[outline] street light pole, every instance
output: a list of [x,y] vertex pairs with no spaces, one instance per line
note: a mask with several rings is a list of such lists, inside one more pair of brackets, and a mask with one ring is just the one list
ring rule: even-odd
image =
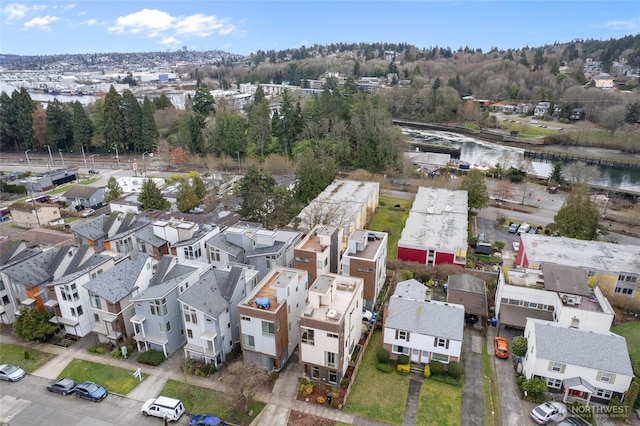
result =
[[145,155],[150,153],[148,151],[144,151],[142,155],[143,167],[143,171],[145,178],[146,176],[146,166]]
[[92,165],[92,169],[95,170],[95,166],[94,157],[100,155],[98,154],[94,154],[90,155],[90,157]]
[[27,149],[25,152],[25,154],[27,161],[29,169],[30,170],[32,170],[31,167],[30,159],[28,155],[28,154],[30,151],[30,149]]
[[120,166],[120,162],[118,150],[117,145],[115,145],[116,158],[118,165],[119,166]]
[[61,158],[62,166],[62,167],[66,167],[65,164],[63,156],[62,151],[63,150],[59,149],[59,153]]
[[81,147],[83,158],[85,169],[87,166],[87,162],[84,149],[84,148],[83,144]]
[[51,165],[54,165],[51,149],[49,144],[45,145],[48,149],[48,151],[50,159]]

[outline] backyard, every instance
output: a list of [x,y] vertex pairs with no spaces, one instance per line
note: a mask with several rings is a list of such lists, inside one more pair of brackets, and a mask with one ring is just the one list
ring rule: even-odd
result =
[[365,353],[352,390],[344,410],[355,415],[397,425],[401,424],[403,420],[406,406],[409,388],[409,377],[399,375],[395,373],[383,373],[376,368],[377,360],[376,353],[378,349],[382,347],[382,333],[376,331],[372,337]]
[[43,365],[56,355],[14,344],[2,344],[2,347],[0,351],[0,364],[10,364],[17,365],[24,369],[26,372],[31,373]]
[[[108,360],[105,358],[105,364],[100,364],[74,358],[60,374],[59,377],[69,377],[77,382],[88,381],[92,381],[104,387],[110,392],[122,395],[126,395],[140,383],[139,379],[133,376],[134,371],[127,370],[116,366],[108,365]],[[141,377],[145,378],[144,373]]]
[[387,259],[397,259],[397,245],[409,214],[409,209],[411,208],[413,201],[409,200],[394,198],[386,196],[379,196],[379,209],[369,227],[373,231],[385,232],[388,233],[388,246]]
[[628,348],[633,365],[640,366],[640,321],[629,321],[617,326],[612,326],[611,331],[626,338]]
[[199,387],[194,385],[173,380],[168,380],[163,389],[161,394],[165,396],[180,399],[184,404],[186,412],[191,414],[208,413],[212,414],[228,422],[238,425],[249,425],[262,410],[266,404],[258,401],[251,401],[250,406],[251,416],[240,409],[234,409],[234,405],[229,401],[230,395],[210,389]]

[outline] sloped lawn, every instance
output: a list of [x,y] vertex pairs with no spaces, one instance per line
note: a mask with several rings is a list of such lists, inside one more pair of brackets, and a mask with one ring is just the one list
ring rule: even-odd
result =
[[[409,211],[414,200],[408,200],[393,198],[386,196],[379,196],[379,209],[369,227],[370,230],[389,233],[387,246],[388,250],[387,259],[397,259],[397,245],[409,214]],[[402,210],[395,210],[395,205],[400,205]]]
[[161,393],[164,396],[179,399],[183,402],[186,412],[190,414],[200,414],[205,413],[212,414],[226,421],[236,425],[249,425],[260,412],[264,408],[265,404],[254,400],[250,406],[252,416],[250,416],[242,410],[234,409],[232,404],[229,401],[230,395],[213,390],[173,380],[168,380]]
[[352,391],[343,410],[361,417],[372,419],[392,424],[400,425],[403,421],[409,389],[409,377],[398,375],[395,371],[391,373],[383,373],[376,368],[377,360],[376,353],[378,349],[382,347],[382,335],[381,331],[376,331],[373,336],[362,359],[362,364],[358,371]]
[[448,384],[427,379],[425,379],[421,387],[415,425],[455,426],[460,425],[461,417],[462,387],[453,386]]
[[[134,371],[114,366],[95,363],[89,361],[74,359],[67,366],[60,374],[59,377],[69,377],[77,382],[88,381],[94,382],[104,387],[110,392],[122,395],[126,395],[140,383],[139,379],[133,376]],[[145,378],[144,373],[141,377]]]
[[54,357],[56,356],[50,353],[37,350],[14,344],[5,344],[3,343],[0,348],[0,364],[10,364],[17,365],[24,369],[26,372],[31,373],[39,368]]

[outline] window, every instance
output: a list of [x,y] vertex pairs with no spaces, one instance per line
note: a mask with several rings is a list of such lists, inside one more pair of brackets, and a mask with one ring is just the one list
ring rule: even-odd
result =
[[338,334],[332,333],[327,333],[327,337],[331,338],[335,338],[337,339],[339,337]]
[[70,285],[65,285],[61,287],[61,295],[63,300],[68,301],[78,300],[79,296],[76,284],[75,283]]
[[165,325],[163,323],[159,323],[158,325],[159,327],[159,331],[163,333],[165,332]]
[[320,369],[317,367],[311,367],[311,378],[317,380],[321,379],[320,378]]
[[536,302],[529,302],[529,308],[537,309],[538,305]]
[[275,255],[271,255],[265,257],[266,268],[269,269],[273,268],[277,266],[278,266],[278,257],[280,256]]
[[193,331],[191,329],[187,329],[187,337],[191,339],[192,337],[193,339]]
[[325,366],[329,367],[330,368],[337,368],[338,366],[337,360],[338,358],[337,354],[332,352],[326,352],[325,350]]
[[615,293],[629,294],[627,295],[629,295],[633,293],[633,290],[628,288],[624,288],[616,287],[615,289]]
[[336,371],[329,371],[329,375],[328,382],[331,384],[337,384],[338,376],[338,375]]
[[253,349],[255,348],[255,343],[254,336],[243,334],[242,337],[242,345],[244,348]]
[[184,255],[186,259],[191,260],[196,260],[202,257],[201,243],[199,242],[192,246],[186,246],[184,249]]
[[400,330],[396,330],[396,339],[399,340],[409,341],[409,332]]
[[358,272],[372,273],[373,271],[374,273],[373,269],[364,267],[359,267],[357,268]]
[[83,312],[83,310],[82,306],[78,306],[76,309],[77,313],[78,316],[82,316]]
[[343,275],[348,276],[349,274],[349,264],[343,264]]
[[447,339],[441,338],[437,338],[436,341],[436,346],[439,347],[446,347],[448,346],[447,341]]
[[302,343],[312,345],[314,345],[314,330],[312,329],[302,328],[301,331],[301,339]]
[[214,248],[211,252],[212,261],[219,262],[221,261],[221,257],[220,250],[216,248]]
[[432,353],[432,361],[438,361],[444,363],[448,363],[449,361],[449,356],[447,355],[436,353]]
[[318,270],[325,268],[327,264],[327,260],[325,259],[323,260],[318,260],[317,263],[317,269],[320,269]]
[[246,321],[251,321],[251,318],[246,316],[241,316],[241,320]]
[[562,379],[547,378],[547,386],[551,388],[555,388],[557,389],[561,388],[562,383]]
[[101,304],[100,297],[94,294],[91,294],[90,298],[91,306],[94,308],[98,309],[102,309]]
[[611,390],[606,389],[596,388],[595,392],[595,396],[602,398],[611,399],[613,391]]
[[151,315],[158,316],[163,316],[167,315],[168,311],[166,300],[167,299],[162,299],[160,300],[155,300],[150,302],[150,305]]
[[307,258],[305,258],[297,256],[296,255],[295,260],[297,262],[308,263],[311,261]]
[[185,322],[190,323],[197,324],[197,314],[196,310],[188,307],[184,307],[184,314]]
[[262,321],[262,335],[266,337],[274,337],[275,332],[274,327],[274,323],[265,321]]
[[562,363],[552,362],[551,368],[550,370],[554,372],[564,372],[564,366]]
[[98,314],[94,314],[94,320],[96,323],[100,321],[100,318]]
[[5,295],[2,297],[2,301],[3,305],[8,305],[10,303],[10,299],[9,299],[8,295]]
[[608,372],[599,372],[598,377],[599,375],[599,379],[597,380],[608,383],[613,383],[612,377],[613,379],[613,374]]
[[171,329],[170,322],[167,322],[166,325],[166,332],[169,332]]
[[409,349],[411,348],[395,345],[393,345],[392,348],[392,352],[396,354],[403,354],[408,355],[409,353]]
[[145,242],[139,240],[138,243],[138,251],[142,253],[147,253],[146,245]]

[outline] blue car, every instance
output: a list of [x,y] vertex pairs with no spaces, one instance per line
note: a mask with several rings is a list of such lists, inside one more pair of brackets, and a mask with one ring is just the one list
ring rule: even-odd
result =
[[226,423],[219,418],[215,416],[208,414],[203,414],[199,415],[196,415],[191,418],[190,422],[190,426],[226,426]]
[[108,395],[108,391],[103,387],[94,383],[89,381],[85,381],[77,385],[75,390],[76,396],[98,402],[102,401]]

